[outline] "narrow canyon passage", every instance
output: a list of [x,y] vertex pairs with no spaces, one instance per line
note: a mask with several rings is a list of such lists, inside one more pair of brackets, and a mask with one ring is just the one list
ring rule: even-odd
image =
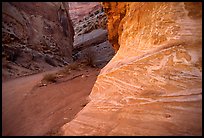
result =
[[[60,135],[59,128],[73,119],[78,112],[84,108],[89,101],[88,97],[96,80],[101,68],[105,66],[114,55],[114,51],[111,45],[108,41],[105,16],[99,3],[63,3],[59,2],[55,3],[50,2],[46,3],[35,2],[33,3],[25,2],[21,3],[15,2],[3,3],[3,32],[2,57],[3,63],[2,72],[3,70],[2,79],[2,120],[3,124],[2,133],[5,136],[28,136],[30,135],[35,136],[44,135],[42,136],[56,135]],[[49,77],[54,76],[54,83],[49,78],[45,79],[47,75]],[[72,20],[74,26],[71,25],[70,20]],[[76,33],[71,32],[72,27]],[[42,81],[44,78],[47,82]],[[84,13],[84,5],[86,8]]]
[[202,136],[202,2],[196,2],[82,2],[32,2],[4,2],[2,9],[2,59],[3,63],[2,70],[3,90],[2,99],[3,107],[2,111],[3,129],[3,135],[36,135],[51,136],[55,135],[72,136],[185,136]]

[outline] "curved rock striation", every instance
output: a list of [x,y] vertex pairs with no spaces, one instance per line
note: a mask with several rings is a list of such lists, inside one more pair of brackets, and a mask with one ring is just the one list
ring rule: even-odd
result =
[[[90,95],[91,100],[82,111],[78,113],[75,119],[62,127],[63,135],[202,135],[202,43],[202,3],[192,2],[181,2],[177,3],[175,2],[167,3],[169,2],[149,3],[147,2],[123,3],[110,2],[112,3],[102,3],[108,16],[108,23],[109,39],[114,38],[118,38],[111,42],[117,45],[119,49],[113,58],[102,70],[99,75]],[[118,17],[122,11],[126,14]],[[112,31],[112,25],[118,30]],[[118,27],[114,24],[118,24]]]

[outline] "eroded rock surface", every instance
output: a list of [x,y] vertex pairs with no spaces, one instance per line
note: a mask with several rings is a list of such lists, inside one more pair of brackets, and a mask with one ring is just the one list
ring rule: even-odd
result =
[[101,28],[106,29],[107,25],[107,16],[106,16],[104,11],[102,7],[99,8],[101,9],[96,9],[96,11],[93,11],[88,14],[89,15],[84,16],[84,18],[80,20],[78,21],[80,22],[75,23],[74,27],[75,31],[75,36],[78,36],[82,34],[88,33],[96,29],[97,29]]
[[107,18],[105,14],[104,10],[102,6],[99,2],[69,2],[70,8],[69,7],[70,15],[70,16],[73,22],[75,32],[75,36],[79,36],[79,35],[88,33],[96,29],[97,29],[101,28],[106,29],[107,23]]
[[99,2],[71,2],[69,3],[70,9],[69,8],[70,14],[70,16],[74,24],[75,35],[74,38],[74,42],[73,57],[74,61],[79,60],[84,60],[89,62],[91,66],[96,67],[102,68],[103,67],[108,63],[115,53],[114,50],[111,45],[108,41],[107,24],[107,17],[102,6]]
[[72,19],[74,26],[76,22],[77,23],[90,13],[98,9],[100,8],[98,7],[103,7],[97,2],[69,2],[69,6],[70,6],[69,10],[71,19],[71,21]]
[[[52,2],[4,2],[2,6],[2,14],[3,18],[2,23],[2,51],[3,59],[5,66],[10,65],[9,61],[16,66],[24,69],[27,74],[29,69],[31,73],[35,70],[42,70],[54,67],[61,66],[65,65],[67,63],[72,62],[72,53],[74,37],[74,31],[72,23],[69,16],[69,10],[68,3]],[[11,76],[14,75],[10,73]]]
[[99,44],[107,40],[108,39],[108,35],[107,30],[101,29],[95,29],[97,30],[93,30],[92,32],[80,35],[81,36],[76,36],[75,38],[74,45],[74,49],[78,51],[87,47],[90,47],[94,45]]
[[[91,100],[82,111],[78,113],[75,119],[62,127],[63,135],[202,135],[202,43],[202,3],[186,3],[182,2],[176,3],[172,2],[156,3],[139,2],[137,3],[120,3],[113,2],[109,3],[103,3],[108,19],[109,40],[114,44],[116,50],[118,49],[116,54],[106,67],[102,69],[93,88],[90,96]],[[113,32],[113,27],[116,29]]]
[[112,46],[109,42],[108,39],[108,35],[107,30],[101,29],[96,29],[89,33],[83,34],[79,36],[75,37],[73,55],[73,59],[76,60],[91,60],[92,63],[91,64],[96,67],[104,67],[110,60],[113,56],[114,56],[115,52]]

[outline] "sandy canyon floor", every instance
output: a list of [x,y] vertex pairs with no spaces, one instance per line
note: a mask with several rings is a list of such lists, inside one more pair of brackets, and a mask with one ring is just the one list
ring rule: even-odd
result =
[[100,69],[85,66],[83,70],[74,70],[65,78],[58,82],[46,85],[41,87],[37,86],[42,79],[45,74],[50,73],[54,73],[60,70],[59,68],[53,69],[53,70],[37,74],[14,79],[6,81],[2,83],[2,107],[3,135],[60,135],[59,128],[66,123],[72,120],[79,111],[89,102],[88,97],[99,73]]

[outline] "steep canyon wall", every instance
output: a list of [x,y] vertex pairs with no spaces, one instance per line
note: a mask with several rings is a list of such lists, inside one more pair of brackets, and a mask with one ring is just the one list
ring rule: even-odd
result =
[[42,69],[42,71],[45,67],[43,62],[48,63],[51,67],[56,66],[63,66],[65,63],[72,62],[72,55],[74,32],[73,26],[71,20],[69,16],[69,10],[68,3],[52,2],[4,2],[2,5],[2,43],[2,50],[3,58],[14,63],[20,67],[31,70]]

